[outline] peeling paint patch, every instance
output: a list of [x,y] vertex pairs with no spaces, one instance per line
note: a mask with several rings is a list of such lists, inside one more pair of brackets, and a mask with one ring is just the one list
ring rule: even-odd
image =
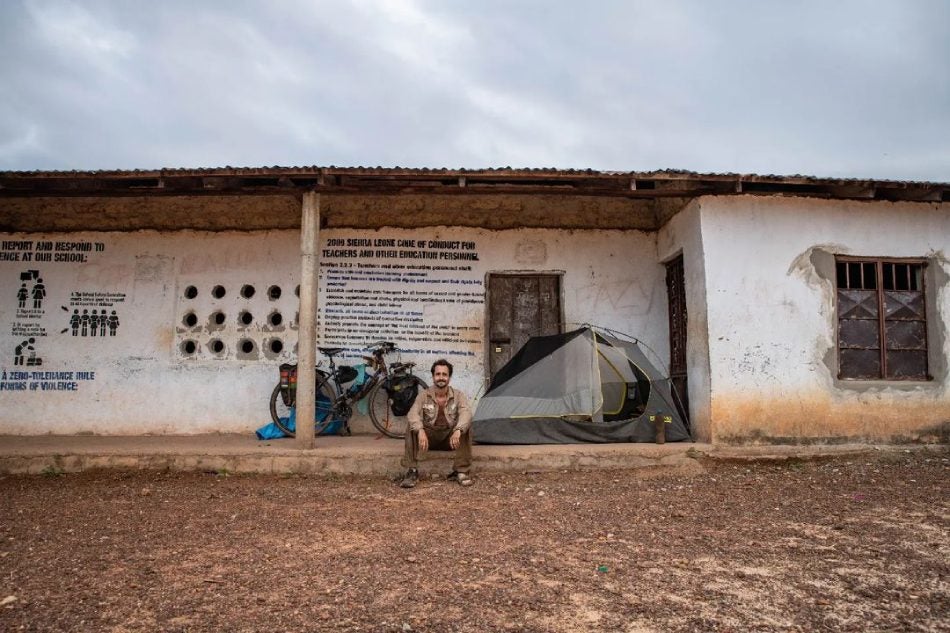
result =
[[547,259],[547,250],[546,245],[542,240],[532,239],[525,239],[517,244],[514,258],[516,263],[523,265],[543,265]]
[[828,256],[830,257],[831,267],[831,272],[834,272],[833,264],[835,254],[850,254],[850,249],[842,244],[826,243],[812,246],[794,258],[787,270],[788,276],[800,276],[808,285],[819,287],[831,279],[827,274],[819,274],[819,269],[826,268]]
[[174,268],[174,257],[158,255],[141,255],[136,257],[135,264],[135,282],[154,282],[167,281],[171,272]]

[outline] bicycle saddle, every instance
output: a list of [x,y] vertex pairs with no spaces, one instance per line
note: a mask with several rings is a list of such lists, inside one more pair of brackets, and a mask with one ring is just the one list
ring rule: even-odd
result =
[[318,350],[323,354],[330,357],[340,354],[343,350],[343,348],[334,348],[318,347]]

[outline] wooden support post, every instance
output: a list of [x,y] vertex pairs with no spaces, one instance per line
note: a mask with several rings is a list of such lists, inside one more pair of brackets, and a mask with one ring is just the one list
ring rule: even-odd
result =
[[303,194],[301,232],[301,278],[299,298],[298,347],[298,375],[296,401],[297,405],[296,430],[296,443],[298,448],[307,449],[314,447],[315,388],[316,374],[316,320],[318,296],[320,197],[317,193],[310,191]]

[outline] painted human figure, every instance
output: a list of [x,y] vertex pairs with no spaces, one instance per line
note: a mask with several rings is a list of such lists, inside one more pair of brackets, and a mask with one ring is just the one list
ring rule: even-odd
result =
[[74,309],[74,311],[70,318],[70,321],[69,321],[72,332],[72,336],[77,336],[81,319],[78,309]]
[[45,286],[42,278],[39,278],[34,286],[32,290],[33,304],[33,309],[40,309],[42,306],[42,301],[46,294]]
[[94,337],[98,335],[97,334],[99,327],[99,316],[96,310],[94,308],[89,316],[90,332],[90,336]]
[[119,325],[119,320],[116,311],[112,309],[111,314],[108,318],[108,324],[110,332],[110,336],[115,336],[117,329]]
[[18,308],[25,308],[27,299],[29,295],[29,293],[26,287],[26,283],[23,283],[17,293],[18,303]]
[[88,310],[84,309],[82,314],[80,318],[81,320],[81,336],[86,337],[88,330],[88,326],[90,318],[88,314]]
[[16,346],[15,351],[14,366],[21,366],[25,364],[24,359],[24,352],[27,351],[31,352],[31,357],[35,358],[35,354],[33,344],[36,339],[32,337],[27,340],[23,341],[20,345]]
[[107,311],[104,308],[101,312],[99,320],[100,328],[99,336],[103,337],[106,336],[106,332],[108,321]]

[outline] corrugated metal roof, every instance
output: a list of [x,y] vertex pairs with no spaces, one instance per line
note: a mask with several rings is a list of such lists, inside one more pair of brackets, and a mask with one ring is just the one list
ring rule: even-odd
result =
[[325,173],[359,175],[413,175],[417,176],[434,175],[446,176],[459,175],[503,175],[515,177],[549,176],[558,177],[586,176],[612,178],[645,178],[662,176],[671,178],[747,180],[752,181],[766,180],[777,182],[808,182],[818,184],[833,184],[837,183],[864,184],[876,183],[932,186],[950,186],[950,182],[902,180],[848,177],[837,178],[798,174],[793,175],[740,173],[732,172],[701,172],[670,168],[647,171],[604,171],[589,169],[562,169],[551,167],[529,168],[498,167],[484,168],[452,168],[360,166],[274,166],[249,167],[181,167],[154,169],[106,170],[40,170],[0,171],[0,177],[10,178],[25,177],[72,177],[76,178],[95,177],[159,177],[165,175],[213,176],[218,175],[250,175],[267,176],[318,174]]
[[950,202],[950,183],[850,178],[825,178],[802,175],[789,176],[727,173],[704,173],[675,169],[665,169],[645,172],[601,171],[590,169],[524,168],[498,167],[481,169],[417,168],[370,166],[342,167],[331,166],[175,168],[151,170],[39,171],[0,171],[0,197],[81,196],[172,196],[214,194],[232,195],[241,194],[283,195],[310,190],[330,194],[477,194],[574,195],[657,199],[676,197],[687,199],[705,195],[736,195],[740,194],[806,196],[841,199]]

